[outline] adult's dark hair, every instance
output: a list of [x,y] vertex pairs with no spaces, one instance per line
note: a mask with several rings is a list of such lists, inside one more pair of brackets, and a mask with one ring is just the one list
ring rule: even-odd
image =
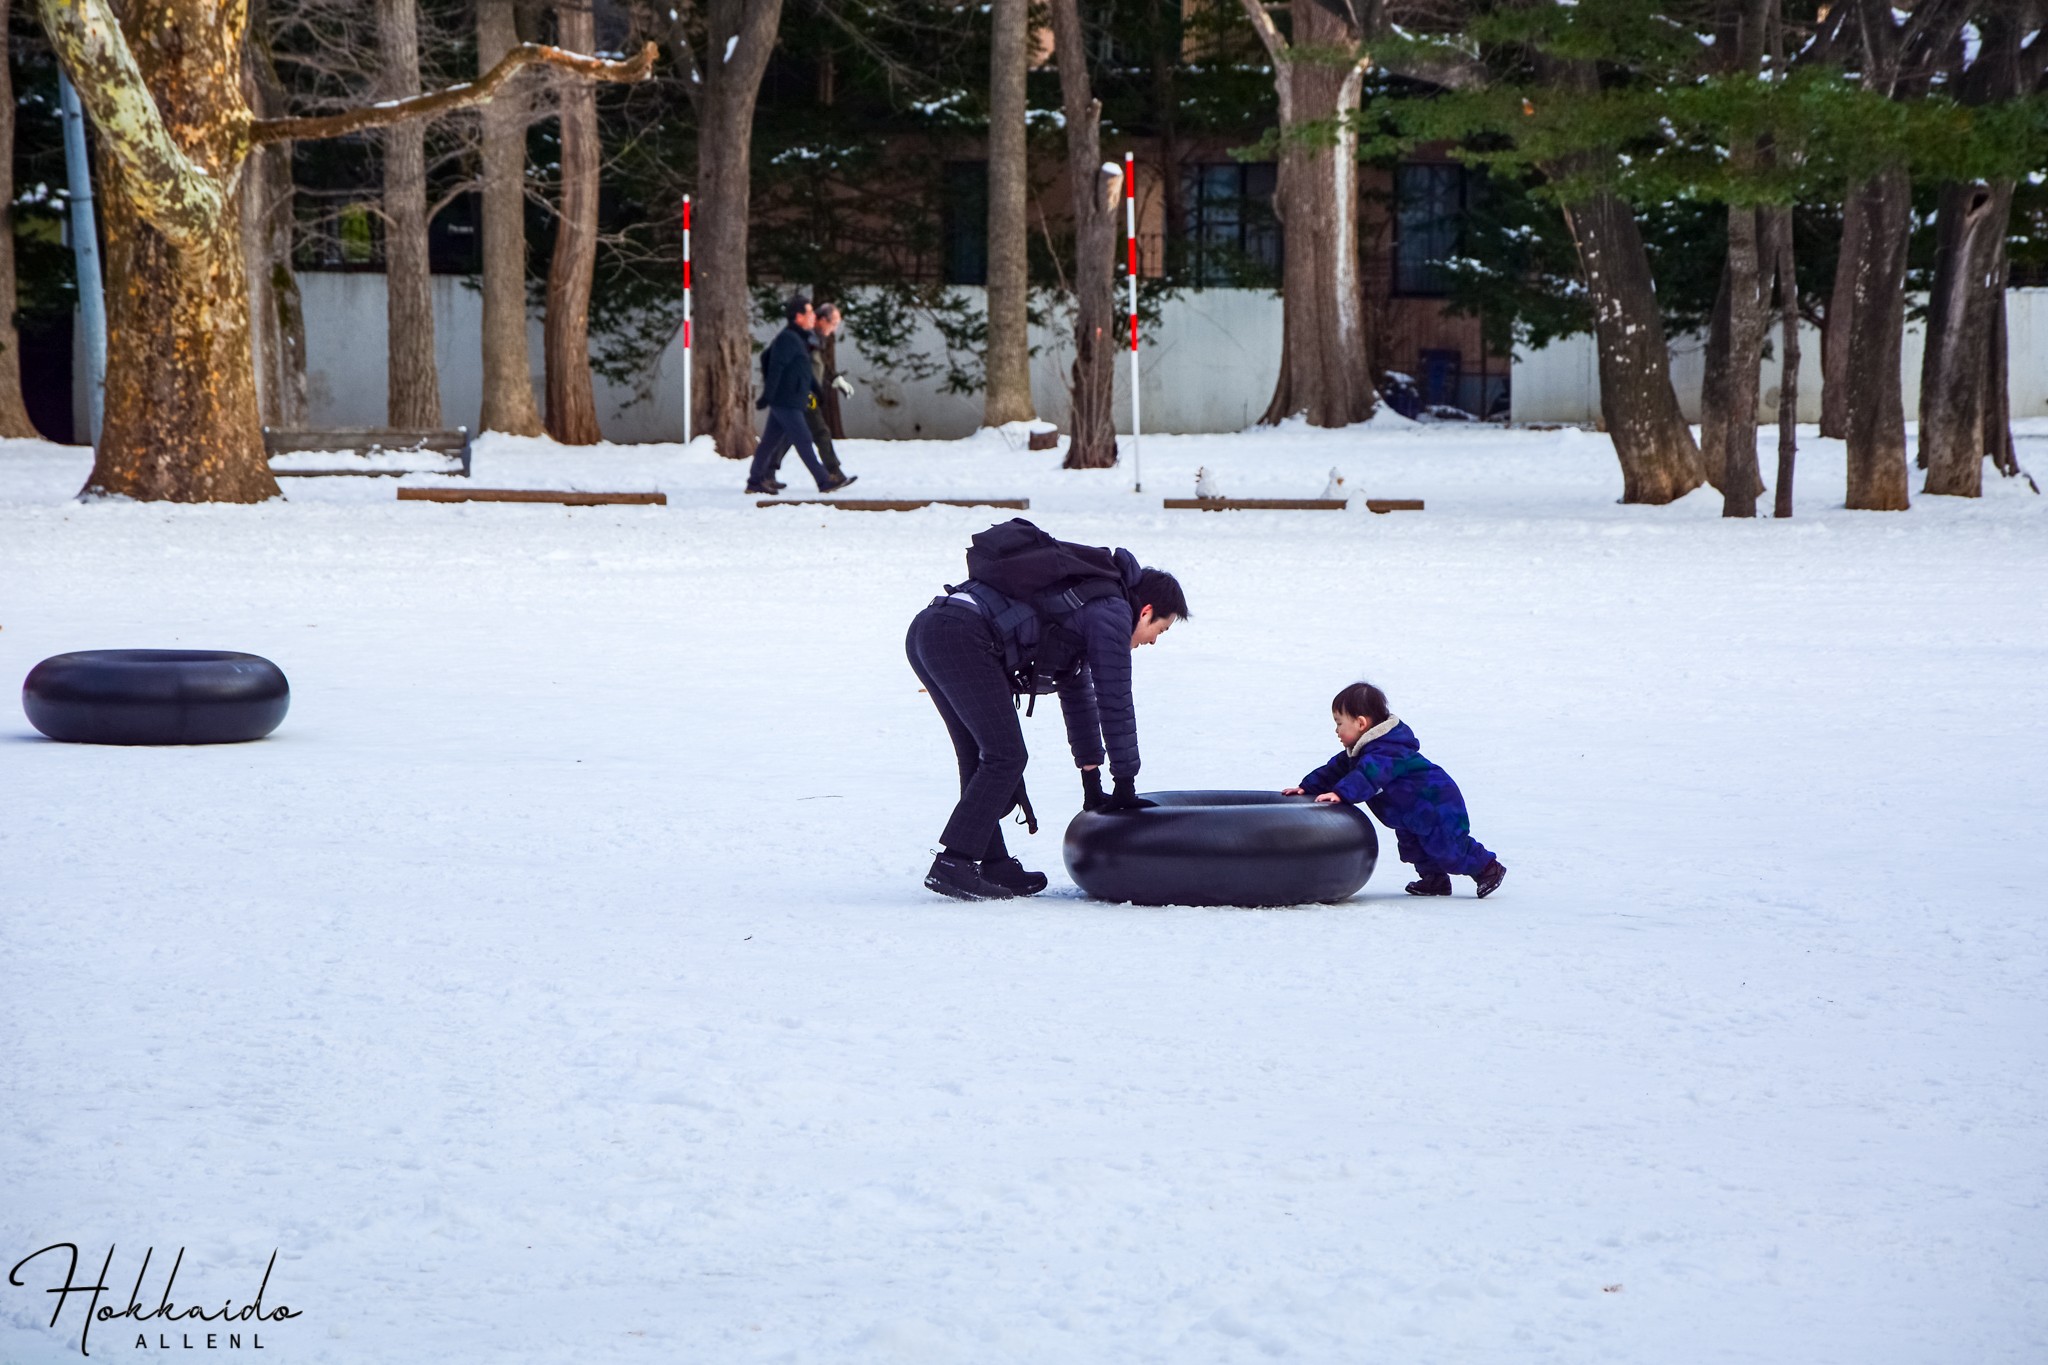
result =
[[1342,689],[1333,700],[1332,707],[1333,712],[1370,721],[1377,724],[1386,720],[1390,713],[1387,699],[1381,688],[1366,682],[1356,682]]
[[1191,616],[1184,593],[1177,579],[1168,572],[1146,567],[1141,573],[1131,599],[1139,610],[1146,606],[1151,606],[1155,619],[1170,617],[1184,621]]
[[802,312],[811,307],[811,301],[807,296],[800,293],[788,297],[784,304],[784,312],[786,321],[793,323]]

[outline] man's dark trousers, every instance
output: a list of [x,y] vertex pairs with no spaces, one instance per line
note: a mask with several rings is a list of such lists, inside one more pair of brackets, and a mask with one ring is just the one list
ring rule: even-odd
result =
[[[832,483],[836,484],[844,478],[843,468],[837,458],[830,429],[824,418],[821,410],[815,403],[802,410],[819,459]],[[770,477],[778,476],[781,462],[789,447],[787,440],[779,442],[770,462]]]
[[761,439],[754,454],[748,478],[749,488],[764,488],[780,451],[793,444],[820,491],[826,491],[833,483],[822,467],[814,449],[802,408],[770,407]]
[[972,860],[999,859],[1008,856],[1001,828],[1002,817],[1013,807],[1029,756],[997,642],[987,620],[973,607],[940,599],[913,619],[905,644],[910,664],[940,713],[955,747],[962,792],[942,835],[944,849]]

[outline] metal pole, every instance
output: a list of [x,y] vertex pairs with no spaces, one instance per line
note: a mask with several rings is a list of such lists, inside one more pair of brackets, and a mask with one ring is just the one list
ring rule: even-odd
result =
[[693,413],[692,384],[691,211],[691,196],[684,195],[682,211],[683,243],[683,382],[685,409],[683,421],[684,441],[686,445],[691,441]]
[[64,130],[71,215],[71,230],[78,295],[89,376],[89,432],[92,444],[97,446],[102,423],[107,357],[107,328],[83,113],[74,88],[60,67],[59,76],[60,107]]
[[1141,411],[1137,285],[1138,262],[1135,217],[1136,184],[1133,153],[1127,152],[1125,159],[1125,192],[1127,232],[1127,285],[1129,314],[1131,377],[1131,403],[1133,444],[1134,492],[1142,492],[1142,470],[1140,452],[1141,426]]

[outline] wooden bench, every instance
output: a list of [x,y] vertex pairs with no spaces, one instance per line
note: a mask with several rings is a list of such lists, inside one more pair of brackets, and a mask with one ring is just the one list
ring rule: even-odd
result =
[[[1349,505],[1345,499],[1169,498],[1163,501],[1164,508],[1175,510],[1229,511],[1234,510],[1299,510],[1342,511]],[[1424,502],[1420,499],[1369,499],[1364,504],[1371,512],[1381,514],[1397,511],[1424,511]]]
[[458,462],[459,468],[445,465],[438,469],[368,468],[272,469],[276,477],[322,477],[345,476],[393,477],[414,473],[471,474],[472,444],[468,427],[446,430],[347,429],[328,431],[264,429],[263,434],[267,459],[291,452],[350,452],[367,457],[378,454],[436,453]]
[[908,511],[934,505],[957,507],[989,507],[1018,510],[1029,510],[1029,498],[995,499],[879,499],[791,498],[787,499],[763,499],[756,502],[756,507],[809,506],[828,506],[843,510],[866,511]]
[[569,506],[631,505],[667,506],[667,495],[663,492],[595,492],[568,490],[533,490],[433,487],[402,487],[396,490],[398,500],[446,503],[482,502],[559,504]]

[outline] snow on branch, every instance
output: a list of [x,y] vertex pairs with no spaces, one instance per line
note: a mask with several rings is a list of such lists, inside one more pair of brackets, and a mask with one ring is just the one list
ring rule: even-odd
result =
[[250,143],[331,138],[415,118],[444,114],[487,101],[517,72],[529,65],[544,65],[595,81],[633,83],[647,77],[659,49],[650,41],[629,60],[609,60],[530,42],[511,50],[480,79],[431,93],[391,100],[321,116],[255,120],[250,127]]

